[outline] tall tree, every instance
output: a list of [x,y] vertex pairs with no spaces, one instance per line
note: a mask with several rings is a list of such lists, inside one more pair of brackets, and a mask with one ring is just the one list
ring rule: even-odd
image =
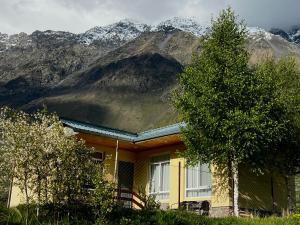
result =
[[[282,140],[286,126],[287,121],[279,119],[285,110],[277,110],[285,106],[277,102],[273,86],[273,80],[269,77],[259,73],[249,66],[249,54],[245,47],[247,36],[247,31],[245,25],[239,21],[232,10],[229,8],[222,11],[217,19],[212,22],[211,31],[201,40],[202,50],[200,56],[195,56],[191,65],[186,68],[179,78],[180,82],[180,89],[175,96],[175,105],[179,112],[180,117],[186,124],[182,134],[187,147],[186,156],[190,162],[199,161],[216,165],[220,168],[227,169],[233,182],[233,214],[239,216],[238,199],[238,170],[240,163],[250,162],[257,162],[254,156],[260,156],[262,152],[269,150]],[[274,116],[275,111],[278,115]]]

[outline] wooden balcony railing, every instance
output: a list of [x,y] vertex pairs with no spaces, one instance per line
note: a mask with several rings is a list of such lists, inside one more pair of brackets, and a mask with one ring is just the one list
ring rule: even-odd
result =
[[139,209],[143,209],[145,204],[140,195],[133,191],[131,191],[127,189],[121,188],[117,188],[116,190],[115,188],[116,194],[115,199],[118,201],[126,201],[131,203],[131,208]]

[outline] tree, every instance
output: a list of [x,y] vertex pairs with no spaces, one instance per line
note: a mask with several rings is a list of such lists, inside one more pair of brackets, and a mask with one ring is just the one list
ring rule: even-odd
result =
[[97,168],[92,161],[91,150],[86,147],[83,141],[78,139],[73,133],[68,132],[56,115],[39,112],[31,115],[23,112],[18,112],[4,107],[0,112],[0,133],[1,139],[0,150],[1,154],[0,167],[1,171],[10,171],[12,185],[18,186],[25,195],[25,201],[27,209],[27,217],[28,219],[29,203],[37,203],[37,216],[40,204],[50,203],[57,207],[91,200],[90,192],[83,188],[88,176],[91,180],[97,172]]
[[284,138],[286,129],[289,122],[281,117],[288,118],[282,102],[277,100],[279,93],[273,89],[274,78],[263,73],[258,73],[249,66],[249,54],[245,47],[247,36],[246,28],[243,22],[239,22],[231,8],[222,11],[217,19],[212,22],[211,32],[201,40],[202,48],[201,54],[194,57],[192,64],[185,69],[179,78],[180,90],[175,94],[174,103],[179,112],[180,117],[187,125],[182,131],[184,143],[187,147],[186,156],[190,162],[200,161],[204,163],[209,163],[228,170],[233,183],[233,207],[234,215],[238,216],[238,168],[241,163],[259,163],[259,157],[267,152],[271,152],[272,146],[277,146]]
[[258,156],[257,154],[251,159],[256,161],[256,166],[261,167],[265,167],[282,174],[285,178],[288,195],[287,203],[288,209],[288,214],[292,208],[291,185],[291,177],[300,173],[300,112],[300,72],[295,60],[292,56],[279,59],[277,62],[274,58],[268,58],[256,66],[255,71],[257,76],[261,79],[268,80],[263,83],[269,83],[268,91],[272,97],[273,107],[272,115],[274,120],[279,121],[279,124],[283,125],[283,133],[280,137],[281,139],[273,144],[269,150],[263,152]]

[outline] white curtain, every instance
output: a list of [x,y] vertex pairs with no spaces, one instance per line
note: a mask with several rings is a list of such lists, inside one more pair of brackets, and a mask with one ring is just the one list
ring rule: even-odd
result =
[[188,167],[186,171],[186,196],[189,197],[193,197],[210,196],[211,194],[211,174],[209,170],[208,164],[202,164],[202,166],[199,162],[196,166],[192,167]]
[[157,164],[151,164],[151,168],[150,185],[150,193],[154,193],[158,192],[159,188],[159,171],[160,173],[159,169],[159,165]]
[[167,157],[165,156],[161,157],[157,157],[152,159],[150,165],[150,193],[156,197],[156,199],[168,199],[169,197],[169,185],[170,181],[169,168],[169,158],[165,158]]
[[162,199],[167,199],[169,195],[170,194],[165,192],[169,192],[169,185],[170,181],[169,172],[169,162],[166,162],[161,164],[161,168],[160,185],[160,189],[159,191],[161,192],[159,198]]

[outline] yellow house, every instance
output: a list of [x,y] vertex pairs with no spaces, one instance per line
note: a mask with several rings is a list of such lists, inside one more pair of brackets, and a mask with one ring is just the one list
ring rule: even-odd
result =
[[[154,196],[163,208],[177,209],[179,206],[207,212],[212,216],[223,216],[230,215],[232,211],[232,197],[231,184],[228,173],[218,171],[215,167],[208,168],[208,165],[204,165],[199,164],[193,167],[186,166],[186,160],[179,154],[186,149],[180,137],[180,127],[184,124],[176,124],[139,133],[132,133],[124,131],[102,127],[71,120],[63,120],[63,123],[77,132],[79,137],[86,141],[87,145],[93,147],[98,153],[95,158],[105,164],[108,178],[115,181],[118,185],[120,192],[118,196],[122,199],[130,206],[136,208],[141,208],[143,205],[139,198],[139,193],[142,193]],[[240,212],[249,213],[285,213],[287,206],[287,194],[285,180],[279,175],[271,174],[267,172],[262,175],[257,175],[251,172],[247,166],[244,166],[239,169],[239,200]],[[20,203],[20,194],[17,190],[13,190],[11,200],[11,207]]]
[[[206,165],[199,164],[192,168],[186,166],[186,160],[179,154],[184,151],[185,147],[180,137],[180,126],[183,124],[176,124],[139,133],[135,133],[95,126],[75,121],[67,120],[63,120],[64,124],[70,127],[79,133],[80,138],[84,139],[88,145],[93,147],[102,154],[99,154],[101,158],[108,167],[108,172],[110,179],[114,179],[122,189],[126,189],[132,192],[137,193],[141,192],[153,195],[160,203],[162,208],[168,208],[175,209],[184,204],[189,206],[189,203],[204,202],[209,202],[209,214],[213,216],[221,216],[231,214],[232,206],[232,199],[231,184],[227,174],[218,171],[215,167],[210,168]],[[240,188],[239,199],[240,210],[247,212],[260,212],[264,213],[273,212],[281,213],[286,211],[287,205],[287,192],[284,178],[278,175],[271,174],[267,172],[262,175],[258,175],[251,172],[248,167],[244,166],[239,171]],[[137,207],[134,203],[132,207]]]

